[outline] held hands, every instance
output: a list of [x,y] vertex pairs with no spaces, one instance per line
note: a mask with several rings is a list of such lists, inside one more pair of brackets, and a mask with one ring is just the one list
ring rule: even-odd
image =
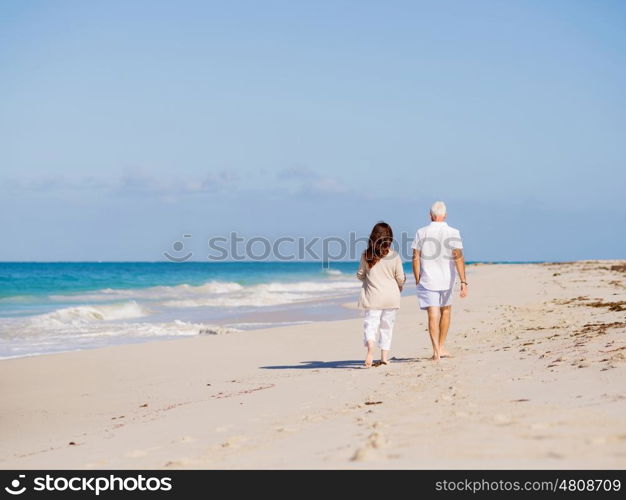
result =
[[468,290],[467,284],[463,283],[461,283],[460,288],[460,296],[461,298],[465,298],[467,296]]

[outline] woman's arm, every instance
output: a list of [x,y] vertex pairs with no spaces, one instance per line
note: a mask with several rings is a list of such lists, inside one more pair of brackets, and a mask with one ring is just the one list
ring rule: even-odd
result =
[[362,256],[360,261],[359,268],[356,274],[356,276],[359,280],[363,281],[365,280],[366,268],[367,265],[363,256]]
[[406,276],[403,267],[401,258],[398,255],[395,261],[394,276],[399,288],[401,292],[406,281]]

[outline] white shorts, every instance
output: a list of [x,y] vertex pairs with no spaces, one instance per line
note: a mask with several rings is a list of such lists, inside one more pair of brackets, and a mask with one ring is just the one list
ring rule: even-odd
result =
[[417,289],[417,294],[420,306],[420,309],[424,310],[430,307],[443,307],[451,305],[452,299],[452,289],[437,291],[429,290],[418,284]]

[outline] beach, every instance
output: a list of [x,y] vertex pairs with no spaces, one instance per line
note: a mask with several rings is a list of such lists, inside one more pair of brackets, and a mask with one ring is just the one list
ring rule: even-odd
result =
[[350,468],[492,468],[609,469],[626,467],[626,267],[623,261],[582,261],[550,264],[483,264],[468,267],[469,298],[455,298],[448,348],[453,357],[432,363],[425,313],[419,311],[414,294],[404,295],[396,323],[390,365],[363,370],[362,320],[355,310],[352,318],[132,344],[0,360],[0,467],[6,469],[75,469],[208,468],[215,469]]

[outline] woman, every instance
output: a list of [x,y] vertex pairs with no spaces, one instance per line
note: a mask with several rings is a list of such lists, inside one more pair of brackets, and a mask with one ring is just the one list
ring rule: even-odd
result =
[[384,222],[379,222],[373,228],[369,238],[368,246],[361,258],[357,276],[363,283],[358,305],[361,309],[365,310],[364,331],[364,343],[367,348],[367,353],[364,365],[368,368],[372,366],[374,353],[374,346],[378,335],[378,346],[381,350],[380,364],[388,364],[396,311],[400,306],[401,291],[406,279],[400,256],[392,250],[393,234],[390,225]]

